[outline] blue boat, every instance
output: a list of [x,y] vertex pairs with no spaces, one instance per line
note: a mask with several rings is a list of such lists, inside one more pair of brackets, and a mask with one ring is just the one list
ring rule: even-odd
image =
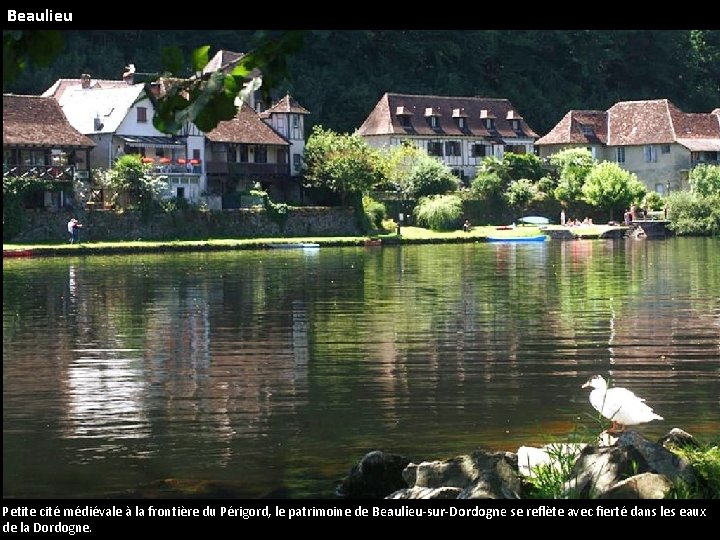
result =
[[530,236],[488,236],[487,239],[488,242],[542,242],[546,240],[547,236],[543,234],[538,235]]

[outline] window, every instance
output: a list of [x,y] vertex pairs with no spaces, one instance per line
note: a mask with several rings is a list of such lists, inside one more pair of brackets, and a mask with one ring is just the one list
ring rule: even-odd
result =
[[301,170],[302,158],[301,154],[296,153],[294,154],[293,155],[293,168],[297,171]]
[[240,144],[238,148],[239,152],[239,161],[242,163],[247,163],[248,161],[248,146],[244,144]]
[[443,146],[441,142],[429,142],[428,145],[428,155],[433,156],[442,156],[443,154]]
[[446,141],[445,144],[445,156],[461,156],[461,151],[460,142],[456,141]]
[[505,145],[504,150],[505,153],[524,154],[526,153],[526,149],[524,145]]
[[288,132],[287,117],[284,115],[276,115],[274,121],[275,119],[275,126],[278,132],[282,134],[283,136],[288,137]]
[[301,118],[299,114],[291,114],[291,129],[290,138],[296,140],[303,139],[302,126]]
[[645,162],[653,162],[657,161],[657,151],[655,146],[651,145],[645,145],[644,150]]
[[661,153],[664,154],[670,154],[671,150],[671,148],[669,144],[665,144],[661,146]]
[[472,146],[472,157],[485,157],[487,154],[487,146],[483,144],[475,144],[473,145]]
[[520,121],[515,119],[513,120],[511,120],[511,126],[514,131],[520,131]]
[[457,117],[458,127],[459,129],[464,130],[466,127],[466,119],[463,117],[459,117],[458,119]]
[[404,115],[398,115],[399,120],[402,127],[407,128],[408,128],[412,127],[411,121],[411,117],[408,115],[402,114]]
[[255,153],[255,163],[267,163],[267,147],[263,145],[256,145],[254,153]]
[[486,129],[490,130],[494,130],[495,128],[495,126],[494,119],[490,118],[486,118],[485,117],[484,122]]
[[439,117],[437,116],[429,116],[428,118],[428,122],[431,128],[435,130],[439,129]]
[[623,147],[619,147],[617,148],[616,149],[616,162],[619,163],[625,163],[625,148]]
[[140,123],[147,123],[147,108],[145,107],[137,107],[136,112],[137,110],[137,122]]
[[586,125],[582,125],[581,123],[580,127],[582,134],[588,136],[594,136],[594,130],[592,126]]

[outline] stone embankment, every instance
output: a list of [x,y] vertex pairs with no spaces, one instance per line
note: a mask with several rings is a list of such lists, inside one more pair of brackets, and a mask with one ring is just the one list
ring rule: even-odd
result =
[[[679,482],[693,487],[697,479],[691,464],[669,448],[697,444],[690,434],[675,428],[658,442],[652,442],[633,430],[625,431],[617,438],[604,435],[599,442],[592,444],[564,444],[548,445],[542,448],[522,447],[515,453],[478,450],[446,460],[423,461],[417,464],[403,456],[377,450],[366,454],[337,487],[337,495],[352,499],[382,498],[396,499],[525,499],[532,489],[532,477],[544,468],[555,468],[564,479],[557,496],[564,498],[631,499],[664,499]],[[560,469],[567,467],[565,475]]]

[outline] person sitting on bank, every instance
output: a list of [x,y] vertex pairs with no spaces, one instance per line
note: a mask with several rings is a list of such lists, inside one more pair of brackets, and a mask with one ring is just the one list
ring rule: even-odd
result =
[[469,220],[467,218],[464,222],[463,227],[464,232],[469,232],[471,229],[471,225]]
[[71,218],[67,225],[68,232],[70,236],[70,243],[72,244],[79,243],[79,233],[78,229],[83,226],[77,219]]

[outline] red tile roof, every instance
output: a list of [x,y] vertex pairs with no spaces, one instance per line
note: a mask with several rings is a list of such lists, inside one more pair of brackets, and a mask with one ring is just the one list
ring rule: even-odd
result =
[[262,113],[261,116],[266,117],[273,113],[287,113],[306,114],[310,114],[310,112],[298,104],[298,102],[288,94],[285,96],[271,107]]
[[[548,134],[537,141],[535,145],[584,144],[596,143],[612,146],[679,143],[693,150],[701,148],[713,148],[720,145],[720,117],[715,113],[684,113],[667,99],[619,102],[606,111],[569,111]],[[594,139],[583,133],[583,126],[593,129]]]
[[207,139],[213,142],[233,143],[242,144],[259,144],[288,146],[289,142],[273,129],[265,123],[253,109],[246,104],[243,104],[235,118],[231,120],[220,122],[215,129],[206,134]]
[[674,142],[675,138],[672,119],[669,108],[677,109],[665,99],[658,100],[636,101],[618,102],[608,110],[608,145],[613,146],[655,144],[665,144]]
[[606,144],[607,134],[607,115],[606,111],[588,110],[573,110],[568,112],[548,134],[536,141],[535,145],[576,144],[582,145],[595,144]]
[[62,111],[58,103],[51,97],[3,94],[3,146],[34,146],[56,148],[87,148],[95,146],[94,142],[71,126]]
[[[361,136],[400,134],[435,136],[479,137],[492,138],[504,137],[537,138],[537,135],[519,115],[509,100],[477,97],[461,97],[399,94],[385,93],[358,131]],[[428,109],[438,118],[438,128],[431,127],[426,116]],[[519,121],[520,127],[519,132],[514,131],[508,116],[511,111]],[[458,126],[458,115],[452,115],[459,108],[466,118],[465,129]],[[495,118],[495,130],[488,130],[480,118]],[[406,127],[402,125],[400,116],[407,117],[410,124]]]

